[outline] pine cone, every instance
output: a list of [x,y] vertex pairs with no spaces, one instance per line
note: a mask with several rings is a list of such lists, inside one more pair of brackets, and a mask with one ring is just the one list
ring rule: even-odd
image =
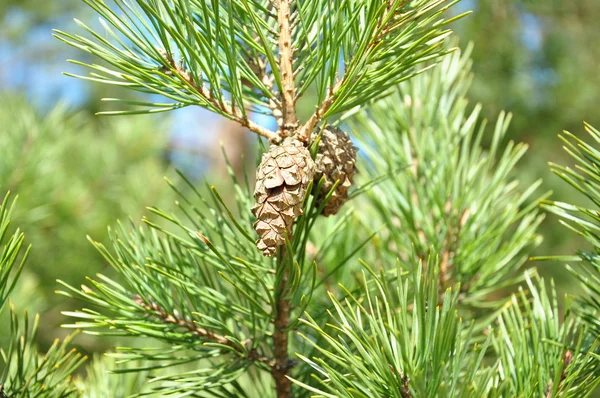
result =
[[[330,191],[338,179],[340,182],[324,208],[322,214],[327,216],[336,214],[348,198],[348,190],[352,186],[354,175],[357,171],[355,166],[356,160],[356,155],[358,150],[353,144],[347,133],[336,127],[332,126],[328,126],[324,128],[318,148],[316,159],[316,172],[314,180],[314,190],[323,175],[325,177],[317,198],[317,205],[320,205]],[[319,134],[313,133],[312,141],[316,139]]]
[[257,218],[254,227],[259,236],[256,247],[263,252],[265,256],[271,256],[275,254],[277,248],[285,243],[286,236],[290,234],[296,217],[302,215],[302,207],[308,184],[314,178],[315,166],[309,152],[298,140],[286,139],[282,144],[271,146],[268,152],[264,154],[257,170],[256,182],[254,195],[257,202],[252,211]]

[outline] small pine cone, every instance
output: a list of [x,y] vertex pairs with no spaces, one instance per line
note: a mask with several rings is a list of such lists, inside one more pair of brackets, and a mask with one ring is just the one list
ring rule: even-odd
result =
[[268,152],[264,154],[257,170],[255,190],[254,195],[257,202],[252,209],[253,214],[258,218],[254,227],[259,236],[256,247],[263,252],[265,256],[271,256],[275,254],[277,248],[285,243],[286,236],[291,232],[293,223],[298,216],[302,215],[302,207],[308,184],[313,179],[315,171],[315,165],[308,150],[298,140],[286,139],[282,144],[271,146]]
[[[354,175],[357,171],[356,166],[356,157],[358,149],[353,144],[347,133],[336,127],[332,126],[328,126],[324,128],[318,148],[316,159],[316,171],[314,181],[314,190],[317,186],[323,175],[325,177],[317,199],[317,206],[322,202],[338,180],[340,181],[338,185],[323,210],[322,215],[327,216],[336,214],[348,198],[348,190],[352,186]],[[312,140],[316,139],[318,134],[313,132]]]

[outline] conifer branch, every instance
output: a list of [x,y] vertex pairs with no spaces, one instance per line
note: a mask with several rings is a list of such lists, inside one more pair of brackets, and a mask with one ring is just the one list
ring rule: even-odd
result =
[[[273,343],[274,358],[275,362],[271,372],[275,382],[277,398],[288,398],[292,397],[291,382],[287,377],[290,366],[290,360],[288,351],[289,341],[289,333],[288,328],[290,316],[290,301],[286,296],[286,292],[289,272],[286,268],[286,251],[284,246],[280,251],[277,263],[277,274],[282,276],[276,285],[275,298],[275,311]],[[280,136],[285,137],[290,136],[298,128],[298,121],[295,108],[296,97],[295,76],[293,64],[292,34],[291,27],[291,0],[276,0],[274,4],[277,10],[277,18],[279,29],[278,35],[279,55],[279,65],[282,83],[281,102],[281,119],[278,123],[280,127]]]
[[196,81],[192,75],[181,65],[176,63],[171,55],[162,49],[157,49],[176,74],[191,87],[208,103],[213,107],[232,120],[247,128],[251,131],[267,139],[271,142],[279,142],[279,136],[275,133],[257,124],[249,119],[245,113],[240,110],[233,107],[232,103],[221,98],[216,98],[210,89],[206,88],[201,82]]
[[177,317],[171,314],[166,311],[156,303],[150,300],[149,305],[143,298],[137,295],[132,299],[147,311],[152,313],[162,320],[164,323],[173,324],[184,328],[194,335],[216,343],[234,347],[229,340],[225,337],[207,330],[195,324],[194,322],[185,320]]
[[277,398],[288,398],[292,397],[291,388],[291,382],[288,375],[291,364],[288,351],[289,345],[289,332],[287,328],[289,324],[290,314],[290,301],[286,296],[289,272],[286,265],[286,252],[285,247],[282,247],[277,261],[278,265],[277,274],[281,273],[281,279],[276,287],[275,298],[276,303],[274,325],[275,329],[273,335],[274,365],[271,372],[275,382],[276,388]]
[[[336,82],[334,86],[328,88],[326,97],[324,99],[317,107],[317,108],[306,123],[302,126],[298,133],[298,137],[302,142],[307,142],[311,133],[334,103],[338,92],[345,84],[347,74],[345,73],[343,77]],[[381,40],[381,34],[379,34],[376,40],[371,41],[367,47],[372,50],[374,43]],[[379,27],[382,22],[380,18],[377,25]],[[347,66],[345,71],[347,73]]]
[[[382,81],[380,85],[375,83],[383,72],[384,67],[403,67],[407,73],[412,65],[422,61],[406,62],[406,67],[402,66],[404,53],[401,49],[395,62],[388,64],[392,51],[398,51],[395,47],[401,42],[400,38],[403,34],[402,30],[408,24],[415,23],[419,24],[418,19],[424,19],[428,12],[438,15],[449,6],[435,10],[447,0],[438,1],[420,10],[416,7],[411,9],[405,2],[397,0],[387,0],[384,7],[376,11],[377,21],[374,26],[365,31],[365,36],[359,38],[365,42],[364,48],[357,48],[356,53],[343,61],[345,65],[343,75],[339,78],[336,70],[334,80],[326,90],[326,95],[308,120],[300,129],[298,135],[300,140],[307,141],[312,131],[326,115],[337,113],[345,106],[352,102],[366,103],[371,92],[377,97],[381,96],[391,85],[387,86],[391,81]],[[425,59],[434,59],[436,44],[426,44],[430,47],[417,57]],[[380,62],[382,63],[380,75],[373,74],[371,69]],[[449,32],[437,32],[438,38],[442,38]],[[401,74],[397,74],[393,78],[398,78]],[[337,65],[331,66],[337,69]]]
[[282,107],[282,116],[281,135],[285,137],[290,135],[298,128],[298,122],[295,109],[296,93],[294,78],[293,56],[291,23],[290,19],[291,13],[290,6],[291,0],[276,0],[277,17],[279,28],[278,38],[279,52],[279,64],[282,83],[281,101]]
[[[179,326],[186,329],[193,335],[209,341],[227,346],[235,350],[235,351],[251,360],[266,364],[271,368],[273,365],[273,361],[265,356],[261,355],[254,349],[246,351],[239,346],[223,336],[196,325],[193,321],[182,319],[166,311],[159,305],[150,299],[148,304],[140,295],[136,295],[133,299],[135,303],[139,305],[147,311],[152,313],[165,323]],[[241,345],[245,347],[249,345],[250,340],[244,340]]]
[[310,136],[312,132],[321,120],[322,120],[323,116],[329,109],[335,101],[335,94],[344,83],[344,79],[342,79],[333,87],[329,89],[328,93],[326,97],[311,116],[307,122],[302,126],[298,132],[298,139],[304,142],[308,142]]
[[[402,164],[410,165],[410,172],[402,173],[385,185],[378,186],[372,198],[377,211],[389,226],[390,234],[385,246],[395,258],[398,252],[413,253],[422,259],[439,256],[439,287],[442,292],[459,281],[461,288],[460,304],[467,306],[480,306],[483,297],[472,293],[482,290],[497,291],[503,286],[519,282],[521,276],[516,272],[528,257],[523,254],[540,243],[535,231],[543,218],[532,202],[538,183],[521,192],[514,188],[518,182],[508,173],[526,152],[526,146],[509,144],[501,147],[510,119],[509,115],[501,114],[494,128],[492,148],[486,153],[479,144],[486,124],[477,125],[480,107],[470,112],[465,108],[466,94],[470,84],[468,60],[458,52],[443,60],[441,65],[400,85],[397,93],[347,117],[347,121],[359,142],[364,155],[375,164],[373,176],[380,175]],[[399,193],[397,199],[390,197],[389,190]],[[438,157],[439,153],[449,154],[442,162]],[[515,207],[514,203],[523,204],[523,208]],[[410,261],[407,254],[401,260]]]
[[572,203],[547,200],[541,202],[542,207],[549,212],[558,216],[562,219],[561,223],[571,231],[585,238],[591,245],[591,249],[577,251],[576,256],[561,256],[555,258],[564,261],[579,263],[566,266],[572,274],[582,284],[583,290],[577,297],[575,311],[597,336],[600,335],[600,320],[598,316],[600,309],[600,268],[599,264],[600,240],[598,234],[600,198],[598,194],[600,190],[600,173],[597,165],[600,163],[600,155],[597,144],[600,140],[600,130],[584,122],[585,131],[590,135],[591,140],[585,140],[567,131],[563,131],[559,137],[563,143],[563,148],[575,163],[574,166],[565,166],[550,162],[551,171],[571,186],[580,197],[590,201],[594,205],[583,206]]
[[61,340],[56,338],[46,352],[39,352],[36,344],[40,323],[40,315],[30,318],[26,310],[23,317],[18,316],[11,302],[9,314],[2,313],[9,296],[14,290],[30,251],[30,247],[24,246],[24,236],[18,228],[13,234],[8,233],[11,215],[15,201],[9,201],[9,192],[0,203],[0,317],[3,321],[0,325],[0,374],[0,398],[27,397],[49,398],[58,397],[72,397],[77,391],[72,379],[72,373],[88,358],[69,347],[77,332]]

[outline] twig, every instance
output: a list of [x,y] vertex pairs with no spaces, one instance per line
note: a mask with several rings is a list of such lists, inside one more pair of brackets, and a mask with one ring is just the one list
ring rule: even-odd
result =
[[290,18],[291,14],[290,5],[290,0],[277,0],[275,4],[277,9],[277,17],[279,28],[278,40],[279,50],[279,65],[282,82],[281,102],[282,120],[280,132],[283,137],[289,136],[295,132],[298,127],[298,122],[295,109],[296,91],[294,77],[292,39],[292,35]]
[[224,113],[232,120],[237,122],[260,136],[267,138],[271,142],[276,142],[280,141],[280,136],[274,132],[267,129],[253,122],[241,113],[241,111],[236,109],[230,104],[213,96],[211,90],[208,89],[200,82],[195,81],[194,77],[182,66],[177,64],[172,57],[164,49],[157,49],[160,53],[179,77],[198,92],[202,97],[214,107]]
[[[185,329],[193,335],[209,341],[224,345],[234,349],[235,351],[253,361],[266,364],[271,368],[275,362],[271,359],[259,354],[254,348],[246,351],[242,349],[239,345],[235,344],[224,336],[208,330],[199,326],[192,321],[185,320],[169,313],[154,301],[149,300],[149,304],[141,296],[137,295],[133,297],[134,302],[142,307],[147,311],[152,313],[165,323],[176,325]],[[247,340],[241,343],[246,347],[251,342]]]
[[[292,363],[289,357],[288,349],[289,341],[289,332],[287,328],[289,324],[290,312],[290,300],[286,296],[289,269],[286,265],[286,252],[285,246],[280,249],[277,261],[275,295],[273,346],[275,364],[272,368],[271,373],[274,380],[277,398],[292,398],[292,388],[290,379],[287,377]],[[282,83],[281,92],[281,114],[280,135],[286,137],[295,133],[298,126],[298,122],[295,110],[296,92],[294,77],[291,23],[290,18],[291,14],[290,5],[291,0],[274,0],[273,4],[277,10],[277,20],[279,28],[278,42],[279,48],[279,65]]]
[[402,385],[400,389],[400,393],[402,398],[412,398],[411,391],[410,393],[409,383],[410,381],[408,376],[404,376],[402,380]]
[[[566,371],[567,368],[573,359],[573,353],[571,350],[567,350],[563,356],[563,366],[561,375],[557,389],[557,393],[559,393],[563,383],[567,376]],[[552,398],[553,380],[551,379],[548,384],[547,391],[545,398]]]
[[[442,257],[440,262],[439,279],[439,283],[442,294],[449,279],[448,270],[449,272],[449,263],[454,253],[452,248],[453,246],[454,235],[455,229],[452,224],[452,221],[450,221],[446,235]],[[451,218],[452,206],[452,201],[449,199],[446,203],[446,214]]]
[[323,115],[327,112],[334,102],[337,92],[344,83],[344,79],[339,80],[334,87],[330,88],[327,95],[321,104],[317,107],[316,111],[312,114],[308,121],[298,130],[298,139],[303,142],[308,142],[311,134],[314,129],[322,119]]
[[[451,262],[454,259],[459,243],[460,234],[470,215],[470,209],[467,208],[462,212],[457,224],[456,229],[450,224],[445,242],[445,246],[440,264],[440,270],[439,279],[442,292],[444,291],[450,278],[449,274]],[[451,211],[452,202],[448,200],[447,207],[447,212]]]
[[276,303],[274,325],[275,329],[273,335],[274,365],[271,372],[275,382],[277,398],[292,398],[291,386],[291,382],[287,377],[292,364],[288,354],[289,334],[287,328],[289,324],[290,312],[290,300],[286,298],[286,293],[288,278],[288,272],[285,259],[286,255],[285,247],[281,247],[277,262],[278,264],[278,273],[282,272],[281,280],[276,288],[275,295],[275,301]]

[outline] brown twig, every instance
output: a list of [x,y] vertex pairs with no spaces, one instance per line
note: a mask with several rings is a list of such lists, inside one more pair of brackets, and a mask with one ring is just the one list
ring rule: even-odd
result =
[[[456,227],[450,225],[448,230],[444,248],[440,265],[440,276],[439,274],[440,287],[442,291],[445,289],[450,279],[450,268],[453,264],[453,260],[456,255],[456,253],[459,243],[460,234],[470,215],[470,209],[465,209],[461,214]],[[452,202],[448,200],[447,207],[447,212],[451,211]]]
[[[278,260],[278,271],[283,273],[281,280],[275,291],[275,301],[276,305],[275,312],[273,340],[274,364],[271,371],[275,383],[277,398],[292,398],[291,386],[291,382],[288,378],[289,371],[292,365],[288,352],[289,338],[289,331],[286,330],[289,324],[290,314],[290,300],[286,297],[286,293],[288,278],[288,271],[285,263],[286,259],[285,247],[281,247]],[[287,269],[280,269],[285,267]]]
[[410,387],[409,388],[410,378],[405,375],[404,376],[402,372],[391,365],[388,365],[391,372],[395,373],[400,377],[401,383],[400,390],[400,394],[402,398],[411,398]]
[[321,120],[324,114],[328,111],[335,101],[336,95],[340,87],[345,83],[343,78],[337,82],[334,87],[330,88],[325,98],[317,108],[308,120],[298,131],[298,139],[304,142],[308,142],[311,134],[314,129],[318,124]]
[[[561,388],[562,384],[567,377],[566,370],[569,365],[573,360],[573,353],[571,350],[567,350],[563,356],[563,366],[561,375],[557,389],[557,393],[559,393]],[[548,384],[547,391],[545,398],[552,398],[553,380],[551,379]]]
[[282,86],[281,99],[282,123],[280,130],[281,135],[284,137],[292,135],[298,127],[298,122],[295,109],[296,97],[296,90],[294,76],[293,56],[291,23],[290,19],[291,13],[290,4],[291,0],[277,0],[275,4],[277,11],[277,19],[279,27],[278,37],[279,53],[279,67],[281,75]]
[[[279,252],[277,263],[277,273],[282,273],[281,278],[275,289],[275,310],[273,339],[274,365],[271,371],[275,384],[277,398],[292,398],[292,383],[288,377],[291,362],[288,351],[289,339],[289,332],[287,328],[289,324],[290,312],[290,300],[286,297],[287,293],[288,271],[286,265],[286,253],[284,246]],[[291,21],[291,0],[272,0],[277,12],[279,56],[279,66],[281,77],[281,117],[279,133],[281,137],[286,137],[295,133],[298,127],[298,121],[295,110],[296,96],[295,78],[294,74]]]
[[205,87],[201,82],[197,82],[194,78],[183,66],[176,63],[172,56],[162,49],[157,49],[180,79],[186,82],[192,88],[206,101],[215,108],[219,110],[229,118],[247,128],[258,135],[266,138],[271,142],[276,142],[280,141],[280,136],[276,133],[265,128],[255,123],[246,117],[240,110],[235,108],[233,105],[222,99],[215,98],[211,90]]
[[[174,315],[169,313],[154,301],[150,300],[146,301],[141,296],[137,295],[133,297],[134,302],[157,317],[163,322],[169,324],[176,325],[187,330],[191,334],[204,340],[224,345],[234,349],[238,353],[253,361],[263,363],[270,367],[274,367],[274,361],[271,359],[259,354],[255,349],[245,350],[225,337],[214,332],[201,327],[191,321],[179,318]],[[245,348],[251,342],[247,340],[241,343]]]
[[409,381],[410,381],[408,376],[404,376],[402,380],[402,385],[400,389],[400,393],[402,398],[412,398],[412,397],[409,386]]

